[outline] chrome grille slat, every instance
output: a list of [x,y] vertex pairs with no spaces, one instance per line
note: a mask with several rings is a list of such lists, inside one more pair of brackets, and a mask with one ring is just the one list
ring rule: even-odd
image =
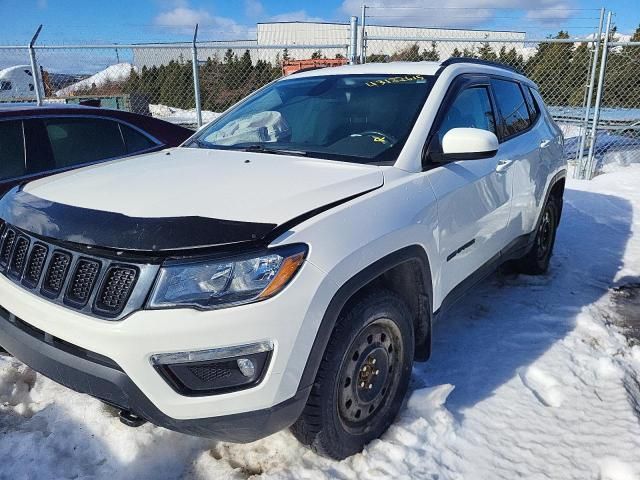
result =
[[87,304],[93,292],[101,267],[101,263],[97,261],[84,258],[80,258],[76,263],[73,274],[71,275],[65,298],[66,301],[77,306],[83,306]]
[[42,287],[42,290],[45,295],[57,297],[62,290],[72,261],[72,257],[69,253],[58,250],[53,252],[53,253],[47,267]]
[[49,251],[48,247],[41,243],[36,242],[32,248],[29,257],[26,270],[24,274],[23,281],[24,284],[32,288],[37,287],[43,272]]
[[0,219],[0,275],[18,284],[26,290],[51,302],[91,316],[112,320],[119,320],[143,307],[148,293],[152,286],[159,268],[159,263],[122,263],[111,259],[78,252],[63,246],[50,243],[18,229]]
[[137,269],[127,266],[114,265],[109,268],[106,274],[98,295],[95,305],[96,310],[106,312],[109,314],[118,314],[124,306],[135,284],[137,276]]
[[23,235],[21,235],[15,240],[13,250],[9,264],[9,273],[15,277],[20,278],[24,269],[30,244],[30,239]]
[[4,265],[8,265],[15,241],[17,234],[14,229],[9,228],[4,236],[0,250],[0,262]]

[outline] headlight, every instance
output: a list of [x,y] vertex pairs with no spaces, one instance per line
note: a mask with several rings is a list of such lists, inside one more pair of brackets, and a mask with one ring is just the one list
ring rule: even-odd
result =
[[148,303],[148,308],[167,308],[185,306],[203,309],[212,309],[264,300],[278,293],[290,281],[301,266],[307,253],[307,248],[303,245],[294,245],[256,253],[255,255],[215,260],[176,264],[162,267]]

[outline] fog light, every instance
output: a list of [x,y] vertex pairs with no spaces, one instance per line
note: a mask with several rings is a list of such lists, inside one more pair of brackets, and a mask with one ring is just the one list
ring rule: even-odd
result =
[[237,360],[237,364],[240,371],[245,377],[253,377],[255,373],[255,367],[254,363],[250,360],[246,358],[242,358]]
[[152,355],[151,360],[154,367],[173,389],[182,395],[193,396],[210,395],[235,391],[252,387],[261,382],[268,368],[273,346],[272,342],[259,342],[261,343],[207,350]]

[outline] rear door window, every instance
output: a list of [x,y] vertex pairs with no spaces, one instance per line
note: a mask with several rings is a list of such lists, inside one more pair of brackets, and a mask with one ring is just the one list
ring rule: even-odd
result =
[[492,84],[498,109],[502,117],[503,121],[504,137],[510,137],[519,133],[527,129],[531,124],[531,119],[523,93],[519,84],[512,81],[497,79],[493,79]]
[[55,167],[60,168],[122,156],[126,154],[125,145],[117,122],[104,119],[84,118],[69,118],[47,119],[45,123],[47,134],[51,145]]
[[22,176],[26,174],[26,165],[22,121],[17,120],[5,121],[0,122],[0,180],[4,180]]

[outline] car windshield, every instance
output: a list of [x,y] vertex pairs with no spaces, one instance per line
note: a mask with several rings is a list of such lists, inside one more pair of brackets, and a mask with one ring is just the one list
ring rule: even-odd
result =
[[205,148],[245,150],[258,152],[300,155],[362,163],[393,163],[402,148],[431,89],[433,78],[428,76],[408,74],[404,75],[329,75],[287,79],[273,83],[251,96],[200,132],[187,146]]

